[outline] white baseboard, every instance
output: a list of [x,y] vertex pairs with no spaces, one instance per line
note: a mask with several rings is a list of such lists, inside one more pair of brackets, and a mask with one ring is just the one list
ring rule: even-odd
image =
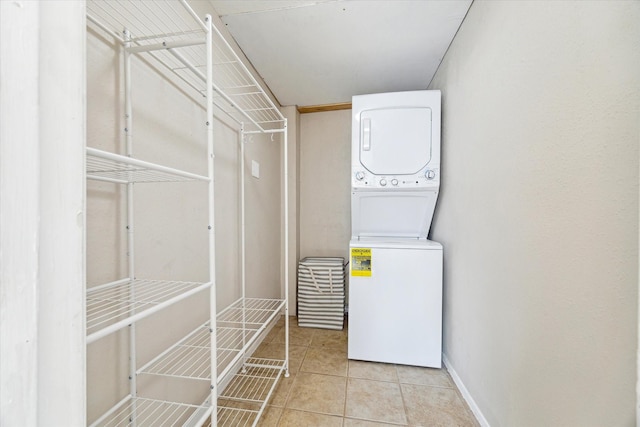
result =
[[490,427],[490,425],[482,413],[480,409],[464,384],[453,367],[448,359],[444,353],[442,355],[443,362],[445,366],[462,395],[464,399],[467,403],[472,411],[477,420],[482,427]]

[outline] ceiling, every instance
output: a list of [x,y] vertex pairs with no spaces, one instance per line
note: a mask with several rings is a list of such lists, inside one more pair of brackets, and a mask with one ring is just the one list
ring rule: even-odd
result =
[[255,0],[209,0],[240,47],[282,105],[311,106],[351,102],[351,96],[359,94],[426,89],[473,0]]

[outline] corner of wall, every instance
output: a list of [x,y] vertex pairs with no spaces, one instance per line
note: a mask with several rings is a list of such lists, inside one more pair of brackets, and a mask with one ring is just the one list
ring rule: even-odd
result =
[[482,427],[491,427],[478,405],[473,398],[471,394],[468,390],[448,358],[444,352],[441,357],[446,368],[461,394],[463,398],[469,406],[474,415],[481,426]]

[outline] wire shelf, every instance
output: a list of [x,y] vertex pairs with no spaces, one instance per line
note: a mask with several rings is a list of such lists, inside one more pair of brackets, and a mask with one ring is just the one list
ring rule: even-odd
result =
[[208,323],[198,328],[178,343],[172,347],[149,364],[139,369],[138,374],[151,374],[180,377],[195,379],[209,379],[211,366],[210,361],[210,335]]
[[[237,427],[252,426],[257,419],[259,412],[259,410],[244,409],[219,406],[217,413],[217,426],[222,427]],[[205,426],[211,427],[211,422]]]
[[[87,2],[87,14],[89,21],[102,30],[115,37],[122,43],[128,42],[130,52],[139,54],[145,52],[156,60],[163,71],[171,73],[204,97],[206,96],[206,80],[205,73],[207,60],[206,43],[206,26],[185,1],[160,1],[156,0],[134,1],[104,1],[94,0]],[[285,123],[285,118],[215,25],[213,25],[212,40],[213,78],[214,104],[237,122],[245,124],[245,130],[263,132],[283,131]],[[123,33],[124,29],[128,30],[128,36]]]
[[[240,299],[217,316],[216,338],[217,346],[217,365],[218,383],[222,379],[239,359],[256,340],[269,322],[279,314],[284,304],[284,300],[256,299]],[[146,374],[178,377],[203,380],[210,380],[211,361],[210,356],[210,327],[208,322],[193,330],[184,338],[138,370],[137,374]],[[244,311],[245,319],[252,319],[254,322],[242,322],[242,315],[238,310]],[[254,321],[258,318],[262,321],[258,323]],[[226,322],[220,318],[227,318]]]
[[[126,66],[131,56],[141,57],[161,76],[179,87],[201,95],[205,105],[229,116],[247,133],[282,133],[286,131],[286,120],[268,92],[264,89],[209,17],[201,19],[186,1],[148,0],[87,0],[88,30],[112,37],[122,45]],[[215,327],[217,348],[214,354],[211,350],[211,330],[214,320],[199,327],[182,340],[142,367],[134,374],[148,374],[211,381],[211,356],[216,357],[218,382],[225,395],[217,415],[218,425],[238,426],[256,424],[287,362],[252,359],[245,360],[247,353],[269,325],[284,308],[285,300],[253,299],[240,299],[216,316]],[[140,280],[128,278],[87,290],[87,344],[199,292],[211,288],[211,283]],[[214,416],[211,402],[207,400],[202,405],[191,405],[129,396],[117,404],[94,424],[112,426],[127,425],[199,425]],[[119,184],[178,181],[207,181],[212,186],[211,178],[98,150],[87,148],[87,178]],[[236,375],[235,371],[241,364],[244,370]],[[238,400],[247,395],[249,400]]]
[[273,385],[285,368],[283,360],[279,360],[256,358],[249,358],[245,363],[244,370],[236,374],[219,397],[224,399],[245,401],[261,403],[269,399]]
[[119,281],[96,287],[87,290],[87,343],[90,343],[115,331],[133,322],[148,316],[187,297],[211,287],[211,283],[166,281],[152,280],[124,279]]
[[244,365],[245,369],[234,376],[218,399],[217,426],[253,426],[265,408],[276,387],[278,381],[285,368],[285,362],[280,360],[249,358]]
[[216,317],[218,323],[233,324],[262,325],[276,312],[283,308],[284,304],[284,300],[272,299],[244,298],[238,300],[219,313]]
[[151,426],[155,427],[183,425],[199,425],[198,422],[203,419],[203,415],[210,411],[210,406],[202,405],[193,405],[143,398],[132,398],[129,396],[111,411],[104,415],[90,426],[93,427],[113,427],[126,426],[128,427],[132,425],[132,419],[135,419],[135,425],[139,427]]
[[[211,361],[210,356],[210,330],[208,323],[197,328],[194,332],[149,364],[139,369],[138,374],[146,374],[168,376],[205,380],[210,380]],[[217,327],[217,334],[218,347],[217,352],[217,364],[218,374],[222,373],[226,367],[230,365],[246,345],[254,340],[258,330],[254,329],[245,330],[238,328],[229,328]],[[245,336],[243,341],[243,331]]]
[[152,163],[139,160],[129,157],[111,153],[88,147],[86,149],[87,154],[86,161],[87,178],[91,179],[123,184],[130,183],[164,182],[189,181],[209,181],[208,177],[187,172]]

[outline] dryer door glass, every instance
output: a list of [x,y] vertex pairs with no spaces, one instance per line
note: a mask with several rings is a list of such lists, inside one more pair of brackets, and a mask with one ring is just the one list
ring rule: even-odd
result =
[[360,123],[360,163],[371,173],[377,175],[408,175],[417,173],[427,165],[431,158],[431,109],[426,107],[416,108],[395,108],[366,110],[361,112]]

